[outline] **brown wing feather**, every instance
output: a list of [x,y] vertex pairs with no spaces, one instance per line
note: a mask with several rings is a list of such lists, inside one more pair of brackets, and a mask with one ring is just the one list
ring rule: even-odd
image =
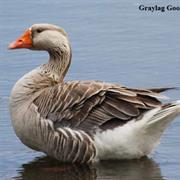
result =
[[146,111],[161,105],[161,102],[154,96],[157,96],[159,92],[171,89],[170,88],[152,89],[132,89],[112,84],[96,81],[73,81],[58,85],[46,89],[34,100],[34,104],[38,107],[39,112],[43,118],[51,119],[54,123],[55,128],[65,126],[82,129],[89,131],[101,127],[103,130],[103,125],[105,125],[112,124],[112,122],[116,125],[124,124],[130,120],[141,115]]
[[180,88],[177,87],[168,87],[164,88],[156,88],[148,89],[151,91],[157,93],[159,93],[170,90],[175,90]]

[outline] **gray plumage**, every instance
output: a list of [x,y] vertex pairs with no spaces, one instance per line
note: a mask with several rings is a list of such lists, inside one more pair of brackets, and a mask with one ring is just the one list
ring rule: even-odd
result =
[[50,58],[49,63],[40,66],[26,75],[17,82],[13,89],[10,100],[10,108],[13,125],[18,136],[24,144],[36,150],[42,151],[59,160],[65,162],[78,162],[83,163],[91,162],[97,157],[97,148],[94,142],[94,136],[97,132],[102,132],[122,126],[131,121],[139,121],[144,114],[152,109],[159,107],[163,108],[162,104],[158,98],[160,93],[171,88],[143,89],[132,89],[116,84],[107,83],[99,81],[72,81],[64,82],[63,79],[70,65],[71,59],[71,47],[66,32],[62,29],[56,26],[47,24],[36,24],[31,27],[33,45],[30,49],[39,50],[45,50],[49,52]]

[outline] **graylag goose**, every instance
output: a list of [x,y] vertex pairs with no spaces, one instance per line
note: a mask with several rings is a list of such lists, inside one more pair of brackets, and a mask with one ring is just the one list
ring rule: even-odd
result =
[[160,93],[172,88],[135,89],[126,87],[116,84],[107,83],[99,81],[71,81],[65,82],[63,81],[71,62],[71,49],[69,40],[66,32],[61,28],[57,26],[49,24],[34,24],[19,38],[9,45],[9,49],[27,48],[33,50],[43,50],[49,52],[49,62],[40,66],[23,76],[14,86],[10,98],[10,111],[12,120],[12,124],[17,135],[24,144],[35,150],[43,152],[50,156],[55,158],[62,162],[68,162],[87,163],[110,159],[131,159],[140,158],[151,153],[154,148],[158,145],[160,138],[167,126],[176,116],[180,114],[180,100],[165,104],[160,101],[161,96]]

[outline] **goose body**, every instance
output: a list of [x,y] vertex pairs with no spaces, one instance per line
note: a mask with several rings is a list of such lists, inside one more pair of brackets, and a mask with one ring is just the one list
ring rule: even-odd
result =
[[161,136],[168,125],[180,112],[180,101],[176,101],[168,104],[162,104],[159,98],[163,98],[160,93],[170,88],[146,89],[135,89],[129,88],[116,84],[107,83],[99,81],[72,81],[64,82],[63,80],[71,61],[71,50],[69,41],[66,32],[61,28],[57,26],[48,24],[35,24],[26,31],[25,34],[9,45],[9,49],[26,48],[34,50],[47,50],[50,56],[49,62],[38,67],[22,77],[14,86],[10,98],[10,112],[14,129],[17,135],[24,144],[31,148],[45,153],[63,162],[72,162],[87,163],[100,160],[111,159],[131,159],[143,157],[151,153],[154,148],[158,145]]

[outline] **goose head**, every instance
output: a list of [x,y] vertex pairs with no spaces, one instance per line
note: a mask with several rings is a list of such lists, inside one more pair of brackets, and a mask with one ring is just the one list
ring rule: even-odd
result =
[[9,45],[9,49],[16,49],[25,48],[33,50],[41,50],[48,51],[50,58],[48,63],[41,66],[42,71],[45,72],[49,72],[49,76],[54,78],[52,78],[52,79],[59,82],[63,81],[64,76],[67,72],[71,62],[71,49],[67,34],[63,29],[55,25],[47,24],[35,24],[30,27],[30,28],[26,30],[22,36],[21,36],[16,40]]
[[23,35],[9,45],[9,49],[14,49],[25,48],[35,50],[44,50],[50,52],[50,53],[54,51],[62,51],[60,52],[66,51],[70,51],[70,46],[67,34],[63,29],[55,25],[47,24],[35,24],[25,31]]

